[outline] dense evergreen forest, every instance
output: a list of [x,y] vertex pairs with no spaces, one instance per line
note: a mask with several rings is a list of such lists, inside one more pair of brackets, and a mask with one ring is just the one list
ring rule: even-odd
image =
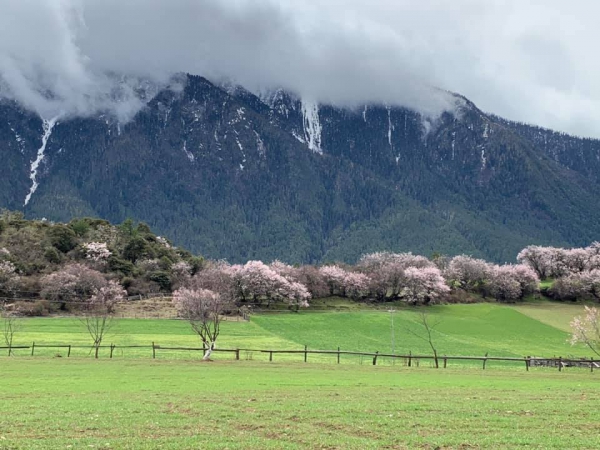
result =
[[[456,96],[457,111],[432,119],[401,107],[370,105],[352,109],[317,104],[307,115],[308,104],[290,92],[278,91],[259,97],[241,88],[225,89],[201,77],[189,75],[182,90],[162,90],[130,121],[124,124],[109,116],[59,119],[52,125],[14,103],[0,100],[0,144],[5,164],[5,176],[0,178],[0,207],[23,211],[26,218],[68,222],[77,217],[99,217],[119,224],[129,217],[145,223],[177,245],[210,258],[239,263],[251,260],[280,260],[290,264],[334,262],[356,263],[363,254],[383,251],[454,255],[468,254],[500,263],[514,261],[518,252],[527,245],[584,246],[600,237],[600,141],[568,136],[487,115],[463,97]],[[48,141],[36,172],[34,190],[30,171],[46,134]]]

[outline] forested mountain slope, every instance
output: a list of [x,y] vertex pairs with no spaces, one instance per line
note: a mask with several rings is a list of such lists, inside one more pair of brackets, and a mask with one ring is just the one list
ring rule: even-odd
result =
[[118,223],[129,217],[145,222],[175,242],[205,256],[238,262],[253,259],[310,262],[333,260],[353,261],[364,252],[380,250],[473,254],[501,261],[513,261],[519,249],[529,244],[584,245],[600,238],[599,141],[579,139],[511,122],[485,114],[468,101],[456,95],[458,112],[432,121],[406,109],[373,104],[350,110],[308,102],[281,90],[257,96],[241,88],[223,87],[196,76],[188,76],[183,91],[163,90],[127,124],[108,117],[42,119],[7,101],[0,102],[0,149],[5,167],[0,182],[0,207],[25,210],[26,216],[66,221],[75,216],[98,216]]

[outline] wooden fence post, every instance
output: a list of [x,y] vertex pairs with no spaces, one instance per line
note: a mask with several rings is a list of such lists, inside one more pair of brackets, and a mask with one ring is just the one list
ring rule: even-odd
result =
[[305,345],[304,352],[304,361],[306,364],[307,360],[307,345]]
[[560,356],[558,360],[558,367],[559,371],[562,371],[562,357]]
[[237,349],[236,350],[236,360],[239,361],[240,357],[240,352],[239,348]]
[[379,351],[376,351],[375,355],[373,359],[373,365],[375,366],[377,362],[377,358],[379,353]]
[[444,359],[444,365],[443,363],[444,370],[447,366],[447,358],[445,354]]
[[71,345],[69,345],[68,348],[68,353],[67,357],[70,357],[71,351]]
[[593,372],[594,365],[594,361],[592,357],[590,361],[590,371]]
[[486,366],[487,359],[488,355],[487,351],[486,353],[483,360],[483,370],[485,370]]
[[34,356],[35,345],[35,341],[34,343],[33,341],[32,346],[31,356]]
[[411,367],[412,359],[412,352],[410,351],[409,350],[408,366],[409,367]]
[[156,355],[155,348],[155,344],[156,343],[152,342],[152,349],[153,355],[153,359],[155,359]]
[[114,348],[115,348],[114,344],[111,343],[110,350],[110,359],[112,359],[113,355]]
[[269,354],[269,361],[272,362],[273,356],[273,351],[270,351]]
[[337,360],[337,364],[340,364],[340,348],[338,345]]

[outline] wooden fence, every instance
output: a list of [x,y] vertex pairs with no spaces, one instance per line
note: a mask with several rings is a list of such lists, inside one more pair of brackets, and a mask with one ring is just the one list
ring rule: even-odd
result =
[[[596,369],[600,369],[600,360],[581,358],[566,358],[560,357],[546,358],[526,356],[521,358],[512,357],[474,356],[421,355],[409,353],[404,355],[375,352],[346,351],[339,348],[335,350],[309,350],[307,346],[302,349],[287,350],[273,349],[257,349],[237,348],[233,349],[215,348],[213,352],[234,354],[235,360],[241,360],[241,354],[252,354],[256,353],[267,355],[270,362],[274,361],[275,355],[298,355],[306,364],[309,360],[309,355],[329,355],[339,365],[342,356],[357,356],[361,358],[366,357],[374,365],[383,358],[402,361],[408,367],[414,366],[418,367],[421,361],[431,361],[438,367],[446,368],[449,362],[457,361],[462,362],[480,362],[484,371],[489,361],[517,363],[523,365],[528,372],[531,367],[554,367],[561,371],[566,367],[572,367],[589,368],[592,372]],[[162,346],[152,342],[152,345],[117,345],[113,344],[99,346],[99,349],[109,349],[109,358],[113,358],[115,349],[148,349],[148,355],[155,359],[158,352],[181,351],[191,351],[206,352],[206,347],[186,347]],[[92,351],[96,348],[91,346],[56,344],[36,344],[35,342],[30,345],[0,346],[0,351],[7,351],[8,356],[14,355],[14,350],[30,350],[30,356],[35,356],[36,349],[49,348],[67,351],[66,357],[71,357],[72,349],[84,349]]]

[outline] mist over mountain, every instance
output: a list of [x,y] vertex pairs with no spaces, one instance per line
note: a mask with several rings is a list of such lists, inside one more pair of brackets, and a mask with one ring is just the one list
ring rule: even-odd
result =
[[599,33],[595,18],[600,14],[600,5],[589,1],[564,2],[549,0],[540,4],[511,0],[412,1],[304,0],[133,0],[125,2],[116,0],[4,0],[0,17],[0,96],[11,98],[48,120],[54,116],[83,117],[109,112],[123,122],[131,119],[142,106],[135,91],[142,79],[163,87],[175,73],[199,74],[211,80],[229,79],[255,93],[280,87],[310,101],[342,107],[356,107],[368,103],[407,107],[431,118],[457,108],[447,91],[458,92],[475,102],[484,111],[580,136],[600,137],[600,87],[597,58],[592,58]]
[[237,85],[213,83],[204,78],[190,75],[178,77],[177,88],[165,88],[152,97],[141,97],[152,90],[137,90],[145,106],[126,123],[105,112],[85,117],[43,119],[13,100],[0,101],[0,145],[5,163],[5,174],[0,180],[0,207],[24,210],[29,217],[67,220],[76,216],[96,216],[119,222],[129,217],[146,222],[176,243],[208,257],[242,261],[254,259],[306,262],[337,260],[353,261],[365,252],[383,250],[454,254],[467,253],[500,261],[512,261],[520,249],[529,244],[586,245],[600,236],[600,140],[581,139],[487,115],[466,99],[454,95],[458,107],[454,113],[444,112],[435,119],[406,108],[373,103],[347,108],[318,103],[279,88],[257,95]]

